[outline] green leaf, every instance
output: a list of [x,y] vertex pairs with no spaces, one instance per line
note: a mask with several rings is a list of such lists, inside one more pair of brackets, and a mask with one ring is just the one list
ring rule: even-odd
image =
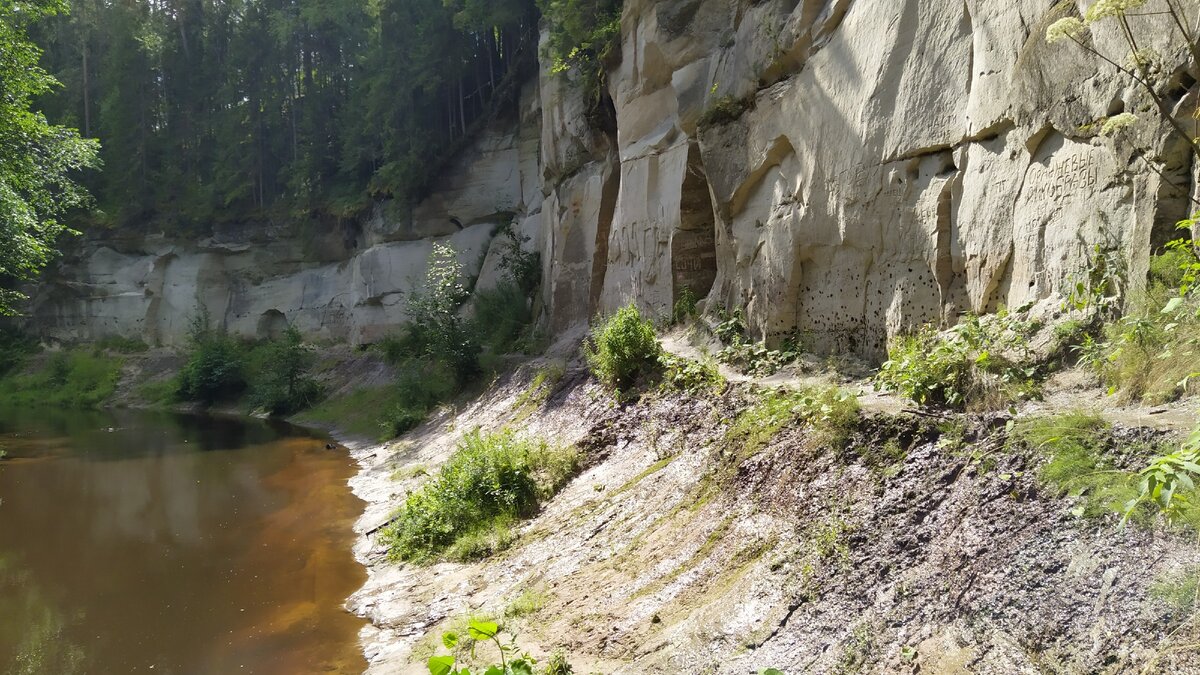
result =
[[511,675],[534,675],[533,665],[524,659],[518,659],[513,661],[509,664],[509,668]]
[[434,656],[429,659],[427,664],[430,675],[450,675],[453,669],[456,659],[452,656]]
[[1175,297],[1168,301],[1167,303],[1161,311],[1162,314],[1170,314],[1175,312],[1183,303],[1184,299],[1181,297]]
[[495,638],[499,632],[499,625],[493,622],[475,621],[474,620],[469,623],[468,632],[471,638],[475,640],[490,640]]
[[781,671],[774,668],[767,668],[761,672],[761,675],[786,675]]
[[453,632],[446,632],[442,634],[442,644],[448,649],[454,649],[459,640],[459,636]]
[[504,670],[498,666],[494,665],[488,668],[483,675],[505,675]]

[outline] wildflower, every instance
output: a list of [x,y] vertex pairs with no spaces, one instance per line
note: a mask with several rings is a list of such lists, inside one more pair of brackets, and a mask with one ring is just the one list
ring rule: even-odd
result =
[[1120,130],[1134,126],[1138,121],[1137,116],[1128,112],[1124,112],[1111,117],[1105,121],[1101,129],[1101,135],[1110,136]]
[[1058,42],[1064,39],[1072,39],[1076,38],[1086,31],[1086,27],[1084,23],[1077,18],[1071,17],[1060,19],[1049,26],[1046,33],[1046,41],[1051,44]]
[[1109,17],[1122,16],[1128,11],[1140,8],[1146,4],[1147,0],[1097,0],[1086,12],[1085,17],[1088,23],[1092,23]]
[[1127,60],[1127,67],[1131,70],[1137,70],[1144,69],[1148,71],[1155,71],[1159,70],[1162,64],[1162,57],[1155,49],[1148,47],[1144,47],[1136,51],[1131,52]]

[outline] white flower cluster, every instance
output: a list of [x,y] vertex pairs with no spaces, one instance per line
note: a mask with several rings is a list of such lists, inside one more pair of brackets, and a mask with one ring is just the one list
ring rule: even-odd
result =
[[1129,55],[1126,65],[1129,70],[1137,71],[1143,69],[1153,72],[1160,70],[1163,62],[1162,56],[1154,49],[1149,47],[1144,47]]
[[1140,8],[1146,4],[1147,0],[1098,0],[1094,4],[1089,7],[1085,15],[1087,22],[1092,23],[1109,17],[1120,16],[1131,10]]
[[1118,131],[1135,125],[1138,121],[1138,117],[1132,113],[1125,112],[1113,116],[1107,119],[1102,126],[1100,133],[1105,136],[1111,136]]
[[1076,38],[1086,31],[1086,26],[1079,18],[1070,17],[1057,20],[1048,27],[1046,34],[1046,41],[1051,44],[1055,43],[1064,39]]

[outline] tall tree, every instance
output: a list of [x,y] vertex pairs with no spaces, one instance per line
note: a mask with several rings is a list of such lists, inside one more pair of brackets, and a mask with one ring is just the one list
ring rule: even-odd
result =
[[34,99],[56,86],[58,82],[38,65],[41,52],[30,40],[28,30],[31,22],[67,10],[64,0],[0,0],[0,314],[15,313],[15,303],[23,297],[16,288],[20,283],[32,280],[54,254],[56,240],[67,230],[62,219],[69,210],[87,202],[88,194],[74,179],[75,171],[96,165],[98,144],[94,141],[82,139],[75,130],[50,124],[42,113],[30,109]]

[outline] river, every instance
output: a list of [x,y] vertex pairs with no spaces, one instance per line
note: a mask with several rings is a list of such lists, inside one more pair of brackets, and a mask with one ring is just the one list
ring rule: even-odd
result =
[[9,457],[0,461],[0,673],[294,674],[319,672],[360,673],[366,667],[356,638],[364,622],[342,609],[345,598],[363,583],[367,575],[352,557],[352,524],[363,508],[345,484],[355,467],[344,450],[326,450],[325,439],[288,425],[225,417],[206,417],[136,411],[90,412],[47,410],[0,410],[0,445]]

